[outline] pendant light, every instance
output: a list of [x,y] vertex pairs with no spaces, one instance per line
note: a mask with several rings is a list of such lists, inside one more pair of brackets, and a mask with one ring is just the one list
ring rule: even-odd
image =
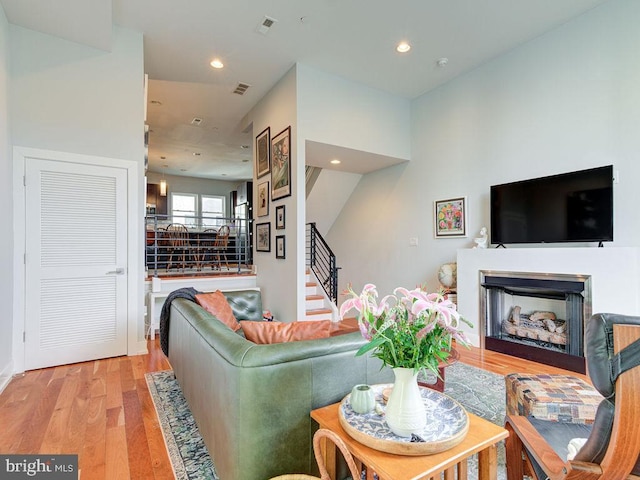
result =
[[[167,196],[167,183],[165,179],[165,175],[164,170],[169,166],[165,164],[164,166],[163,164],[163,169],[162,178],[160,182],[160,195],[163,196]],[[165,159],[167,157],[161,157],[161,159]]]

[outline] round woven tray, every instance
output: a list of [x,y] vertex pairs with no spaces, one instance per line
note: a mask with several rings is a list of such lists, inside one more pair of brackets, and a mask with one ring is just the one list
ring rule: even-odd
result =
[[[427,410],[427,426],[417,435],[424,441],[416,441],[412,442],[410,438],[400,437],[391,432],[385,421],[384,416],[374,412],[366,414],[359,414],[353,411],[350,405],[350,394],[343,399],[339,407],[339,420],[344,430],[357,441],[371,448],[393,454],[420,456],[438,453],[449,449],[460,443],[465,437],[469,428],[469,420],[466,410],[457,402],[448,396],[428,388],[420,388],[421,394]],[[391,383],[372,386],[378,403],[384,405],[382,394],[384,389],[392,387]]]

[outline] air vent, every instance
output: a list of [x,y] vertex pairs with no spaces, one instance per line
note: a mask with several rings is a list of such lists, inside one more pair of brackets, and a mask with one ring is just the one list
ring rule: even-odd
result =
[[234,93],[240,95],[244,95],[244,94],[248,89],[250,86],[250,85],[242,83],[238,83],[238,84],[233,92]]
[[266,36],[272,27],[277,21],[276,19],[266,16],[265,16],[260,24],[256,27],[256,31]]
[[194,117],[191,122],[191,124],[195,126],[199,126],[203,123],[203,119],[196,117]]

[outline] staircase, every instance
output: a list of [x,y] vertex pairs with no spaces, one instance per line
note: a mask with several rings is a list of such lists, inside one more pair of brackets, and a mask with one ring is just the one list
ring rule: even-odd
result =
[[329,307],[327,307],[326,301],[322,291],[315,278],[307,268],[306,275],[306,296],[305,307],[306,309],[305,320],[334,320],[333,310]]

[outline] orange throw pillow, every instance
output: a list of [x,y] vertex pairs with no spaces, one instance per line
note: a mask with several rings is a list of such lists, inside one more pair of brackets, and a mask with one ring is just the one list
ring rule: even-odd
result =
[[196,300],[198,304],[225,324],[235,332],[241,328],[233,313],[232,309],[224,295],[220,290],[218,290],[212,293],[201,293],[196,295]]
[[242,321],[242,328],[247,340],[257,344],[269,344],[305,340],[309,340],[329,337],[332,322],[328,320],[320,321],[302,321],[289,323],[281,322],[247,321]]

